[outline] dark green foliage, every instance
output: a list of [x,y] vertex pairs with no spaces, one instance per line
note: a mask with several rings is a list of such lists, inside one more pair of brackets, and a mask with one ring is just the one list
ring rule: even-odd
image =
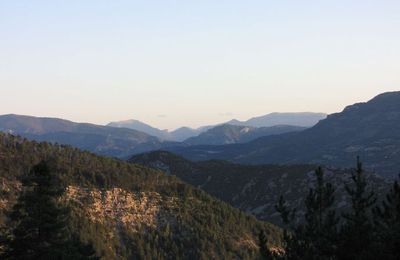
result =
[[289,227],[284,233],[285,244],[284,248],[285,254],[280,258],[287,259],[342,259],[346,260],[361,259],[400,259],[400,186],[396,181],[380,207],[376,206],[377,202],[376,196],[365,179],[362,163],[358,160],[356,170],[352,177],[352,183],[345,186],[351,203],[351,208],[340,218],[336,217],[335,209],[331,207],[334,202],[334,196],[335,188],[330,184],[324,182],[322,169],[318,169],[316,173],[317,181],[315,187],[311,189],[305,200],[306,210],[304,222],[299,224],[294,223],[294,211],[289,210],[285,201],[282,197],[276,207],[281,214],[283,220]]
[[380,255],[384,259],[400,259],[400,186],[397,180],[384,200],[381,207],[376,207],[374,210],[376,229],[378,239],[377,242],[376,250]]
[[344,214],[343,215],[345,222],[341,229],[339,248],[339,257],[347,259],[373,259],[370,250],[376,240],[374,233],[374,228],[371,216],[372,207],[376,204],[376,198],[374,192],[370,190],[366,181],[362,164],[358,158],[357,161],[357,168],[352,177],[353,182],[352,185],[346,185],[346,189],[350,197],[352,206],[351,211]]
[[23,187],[23,191],[13,209],[10,217],[12,222],[16,223],[6,249],[5,257],[11,259],[92,259],[93,251],[90,251],[90,246],[82,246],[78,239],[71,240],[67,227],[68,209],[60,205],[59,200],[65,189],[55,175],[52,174],[46,162],[42,161],[34,167],[28,176],[22,180]]
[[[117,230],[106,223],[93,222],[88,217],[85,209],[91,203],[90,199],[82,201],[82,204],[71,201],[67,203],[72,208],[69,220],[70,233],[79,235],[80,240],[86,243],[92,243],[97,255],[101,255],[103,259],[251,259],[258,257],[257,238],[258,230],[265,230],[270,244],[280,247],[281,232],[278,228],[268,223],[261,222],[220,201],[213,198],[204,192],[183,183],[175,177],[168,176],[161,172],[115,159],[102,157],[67,146],[63,146],[32,142],[14,136],[0,134],[0,181],[11,183],[15,182],[19,178],[25,178],[28,174],[31,167],[42,160],[49,161],[52,170],[61,180],[64,186],[76,186],[86,190],[97,189],[103,191],[115,188],[121,188],[131,193],[154,192],[161,195],[160,205],[167,209],[159,217],[168,221],[160,224],[154,229],[144,227],[138,231],[131,229],[117,226]],[[7,194],[6,198],[13,202],[12,194],[17,193],[17,189],[9,185],[12,189]],[[173,198],[177,204],[177,210],[169,209],[169,202]],[[109,233],[118,235],[110,238]]]
[[[273,202],[278,201],[282,188],[290,192],[290,194],[286,194],[285,200],[296,200],[303,195],[303,190],[308,190],[308,185],[299,186],[299,182],[302,182],[308,178],[308,173],[314,170],[316,166],[310,165],[264,165],[260,166],[248,165],[240,165],[222,161],[209,161],[195,162],[189,161],[168,152],[158,151],[132,157],[130,161],[134,163],[138,163],[148,167],[152,167],[161,169],[168,169],[169,173],[196,187],[201,187],[201,189],[243,211],[250,212],[260,220],[271,222],[280,225],[282,221],[277,214]],[[264,184],[268,184],[267,188]]]
[[282,195],[281,195],[278,202],[275,207],[276,211],[280,213],[282,220],[285,225],[289,225],[290,224],[294,221],[296,213],[296,209],[289,210],[287,206],[287,203]]
[[284,236],[286,244],[285,252],[288,259],[331,259],[335,253],[335,249],[338,233],[337,227],[338,219],[333,207],[334,199],[334,189],[330,183],[325,183],[323,177],[323,172],[322,168],[318,168],[315,172],[316,178],[316,183],[314,188],[310,188],[309,193],[305,200],[306,210],[304,223],[295,226],[293,222],[295,213],[287,209],[286,204],[282,197],[276,206],[277,211],[281,213],[284,222],[291,225],[292,232],[286,231]]

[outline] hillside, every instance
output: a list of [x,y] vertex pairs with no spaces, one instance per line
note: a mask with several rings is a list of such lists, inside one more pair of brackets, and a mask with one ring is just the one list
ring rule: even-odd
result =
[[44,141],[55,143],[71,145],[75,147],[102,155],[117,157],[125,157],[133,154],[157,149],[161,147],[162,143],[158,138],[149,135],[145,133],[130,129],[110,127],[84,123],[77,123],[66,120],[54,118],[44,118],[27,116],[13,115],[4,115],[0,117],[0,131],[22,136],[31,140]]
[[266,136],[281,134],[291,132],[295,132],[304,130],[305,128],[296,126],[280,125],[269,127],[260,127],[262,128],[244,126],[224,124],[224,125],[217,126],[203,133],[198,136],[190,138],[184,141],[185,144],[192,145],[219,145],[239,143],[243,143],[251,141],[261,137]]
[[[281,165],[262,165],[258,166],[240,165],[222,161],[214,161],[192,162],[170,153],[166,152],[154,152],[135,156],[130,159],[131,162],[162,170],[170,174],[178,177],[182,180],[195,186],[243,211],[253,215],[259,219],[268,221],[282,225],[280,215],[276,212],[275,205],[279,199],[280,195],[284,195],[286,200],[294,207],[298,209],[298,213],[300,217],[304,215],[303,201],[304,197],[308,192],[310,187],[315,180],[314,171],[317,167],[313,165],[293,165],[289,166]],[[351,170],[326,169],[326,179],[338,188],[335,194],[336,199],[335,208],[341,211],[348,208],[349,202],[343,184],[350,182]],[[383,194],[392,183],[388,180],[375,175],[368,175],[368,180],[374,183],[375,192]]]
[[168,150],[190,159],[197,160],[222,159],[240,163],[257,164],[277,163],[284,164],[295,164],[304,163],[321,164],[338,167],[351,167],[358,154],[366,163],[366,167],[370,170],[386,176],[396,176],[400,170],[400,92],[392,92],[382,94],[365,103],[360,103],[347,107],[340,113],[329,115],[327,119],[321,121],[313,127],[303,131],[275,136],[264,137],[245,144],[240,144],[220,146],[200,146],[172,148]]
[[104,259],[254,259],[257,255],[257,235],[260,229],[266,229],[272,247],[280,244],[280,230],[271,224],[260,222],[197,189],[192,188],[175,178],[158,171],[110,158],[100,157],[88,152],[84,152],[72,147],[33,142],[6,134],[0,134],[0,181],[1,195],[0,206],[1,226],[8,225],[3,212],[11,207],[21,186],[19,177],[25,176],[33,165],[44,159],[50,161],[52,170],[58,174],[69,188],[64,197],[64,202],[72,207],[73,214],[70,225],[74,231],[79,233],[81,240],[92,242],[97,253]]

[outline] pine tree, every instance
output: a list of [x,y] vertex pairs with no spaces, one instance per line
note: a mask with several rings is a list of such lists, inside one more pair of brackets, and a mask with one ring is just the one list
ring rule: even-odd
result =
[[291,230],[284,233],[284,237],[286,244],[285,253],[287,259],[334,259],[336,251],[338,232],[337,226],[339,221],[336,215],[335,209],[333,208],[334,200],[334,194],[335,190],[333,185],[324,181],[324,172],[320,166],[315,172],[316,180],[315,187],[310,189],[305,201],[306,210],[304,224],[294,225],[294,211],[288,210],[282,197],[276,207],[277,211],[281,213],[283,221],[291,225]]
[[305,219],[306,223],[304,228],[305,234],[312,242],[314,248],[313,250],[316,256],[317,256],[321,259],[330,259],[334,256],[336,248],[338,231],[337,226],[339,221],[334,208],[334,203],[335,199],[334,195],[335,189],[331,183],[325,183],[324,178],[324,172],[320,166],[315,173],[317,181],[314,189],[310,189],[309,193],[305,201],[306,209]]
[[400,259],[400,184],[396,181],[393,186],[389,193],[386,195],[386,199],[382,202],[382,206],[374,209],[375,222],[376,226],[376,235],[378,243],[376,251],[380,254],[381,258],[389,260],[392,259]]
[[373,254],[371,254],[374,241],[374,226],[371,219],[372,209],[376,201],[375,193],[369,189],[364,174],[363,168],[359,158],[357,158],[357,167],[356,172],[352,174],[352,184],[344,186],[351,200],[351,210],[343,215],[345,222],[341,230],[341,243],[338,252],[340,259],[374,259]]
[[68,231],[67,220],[69,215],[67,207],[60,206],[59,199],[65,190],[60,181],[50,170],[47,163],[43,161],[33,167],[28,177],[22,181],[23,185],[23,190],[10,216],[12,221],[16,224],[11,236],[5,256],[10,259],[93,259],[93,251],[90,246],[87,247],[81,244],[76,237],[72,238]]

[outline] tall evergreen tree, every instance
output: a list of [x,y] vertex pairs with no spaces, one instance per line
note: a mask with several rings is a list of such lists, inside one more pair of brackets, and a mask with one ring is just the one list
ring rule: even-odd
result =
[[352,174],[352,184],[344,186],[351,200],[351,210],[343,215],[345,221],[341,229],[340,246],[338,252],[340,259],[374,259],[374,257],[371,250],[375,242],[374,233],[374,226],[371,218],[372,212],[372,208],[376,202],[376,197],[373,191],[369,189],[364,173],[363,166],[358,157],[357,160],[357,167],[356,172]]
[[333,207],[334,201],[334,194],[335,190],[333,185],[324,181],[324,172],[320,166],[315,172],[316,180],[315,187],[310,189],[305,201],[306,210],[304,223],[296,226],[294,223],[293,211],[289,211],[286,207],[282,197],[276,208],[281,214],[284,222],[288,223],[292,223],[291,231],[286,231],[284,235],[286,246],[285,250],[287,259],[334,259],[336,249],[338,233],[337,225],[339,220]]
[[80,243],[78,239],[73,239],[67,229],[68,209],[60,205],[59,200],[65,189],[58,178],[51,172],[46,162],[42,161],[33,168],[27,178],[22,181],[23,185],[23,190],[10,216],[12,221],[16,224],[9,242],[5,257],[11,259],[92,259],[94,251],[89,247],[88,249]]
[[387,260],[400,258],[400,184],[396,181],[393,186],[389,193],[386,195],[386,199],[382,202],[382,206],[374,209],[375,222],[376,226],[376,236],[378,243],[376,251],[381,255],[382,259],[387,259]]

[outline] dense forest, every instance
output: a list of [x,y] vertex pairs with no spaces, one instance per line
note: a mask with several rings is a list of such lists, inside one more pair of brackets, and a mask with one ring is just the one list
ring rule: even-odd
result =
[[[176,178],[155,170],[114,159],[102,157],[67,146],[55,145],[30,141],[7,134],[0,134],[1,221],[2,234],[12,234],[12,229],[18,226],[19,220],[13,220],[10,216],[12,207],[17,201],[20,194],[26,194],[23,180],[30,175],[35,165],[45,160],[51,172],[59,178],[63,186],[67,187],[59,202],[71,209],[68,218],[68,228],[71,235],[79,238],[83,245],[92,244],[97,256],[103,259],[185,259],[189,258],[200,259],[258,259],[259,253],[257,242],[260,230],[266,230],[269,247],[279,247],[281,243],[281,230],[271,224],[257,221],[254,217],[248,216],[243,213],[195,188],[183,183]],[[122,200],[128,201],[126,207],[133,209],[127,212],[119,207]],[[140,209],[145,212],[140,215]]]
[[267,240],[265,235],[260,235],[260,246],[262,254],[265,259],[340,259],[372,259],[400,259],[400,185],[396,180],[384,199],[379,201],[372,184],[366,180],[362,164],[358,159],[357,166],[352,175],[352,183],[344,185],[351,202],[351,208],[345,212],[339,214],[334,206],[336,186],[324,179],[324,172],[322,168],[318,168],[315,172],[316,180],[314,186],[310,188],[308,194],[304,194],[304,202],[306,210],[305,217],[299,224],[296,220],[296,208],[290,208],[282,195],[275,208],[280,214],[286,226],[284,233],[283,253],[277,254],[268,249],[265,244]]
[[283,195],[276,203],[276,211],[280,213],[284,224],[283,231],[274,225],[259,221],[193,187],[160,171],[115,159],[99,156],[70,147],[29,141],[7,134],[0,134],[1,221],[0,246],[1,257],[7,259],[46,259],[50,255],[62,259],[264,259],[399,259],[400,237],[400,185],[395,181],[384,199],[379,199],[372,184],[366,179],[362,164],[358,161],[350,183],[343,184],[352,206],[344,212],[338,212],[335,205],[337,185],[326,180],[324,170],[319,167],[315,172],[315,180],[307,193],[302,194],[305,212],[299,222],[297,209],[288,204]]
[[[202,161],[190,161],[168,152],[162,151],[157,151],[134,156],[128,161],[145,166],[162,170],[177,177],[187,183],[200,188],[209,194],[226,202],[233,206],[254,216],[258,219],[282,226],[282,221],[275,208],[275,204],[279,199],[281,194],[285,194],[285,199],[290,206],[297,208],[297,219],[302,218],[305,212],[304,197],[308,192],[310,186],[316,179],[313,171],[319,166],[315,165],[242,165],[220,160]],[[336,186],[334,207],[340,212],[348,210],[351,206],[351,202],[344,185],[352,183],[352,168],[345,169],[330,167],[323,167],[325,174],[325,180]],[[366,172],[365,177],[368,182],[374,183],[374,190],[380,198],[391,188],[391,181],[375,173]]]

